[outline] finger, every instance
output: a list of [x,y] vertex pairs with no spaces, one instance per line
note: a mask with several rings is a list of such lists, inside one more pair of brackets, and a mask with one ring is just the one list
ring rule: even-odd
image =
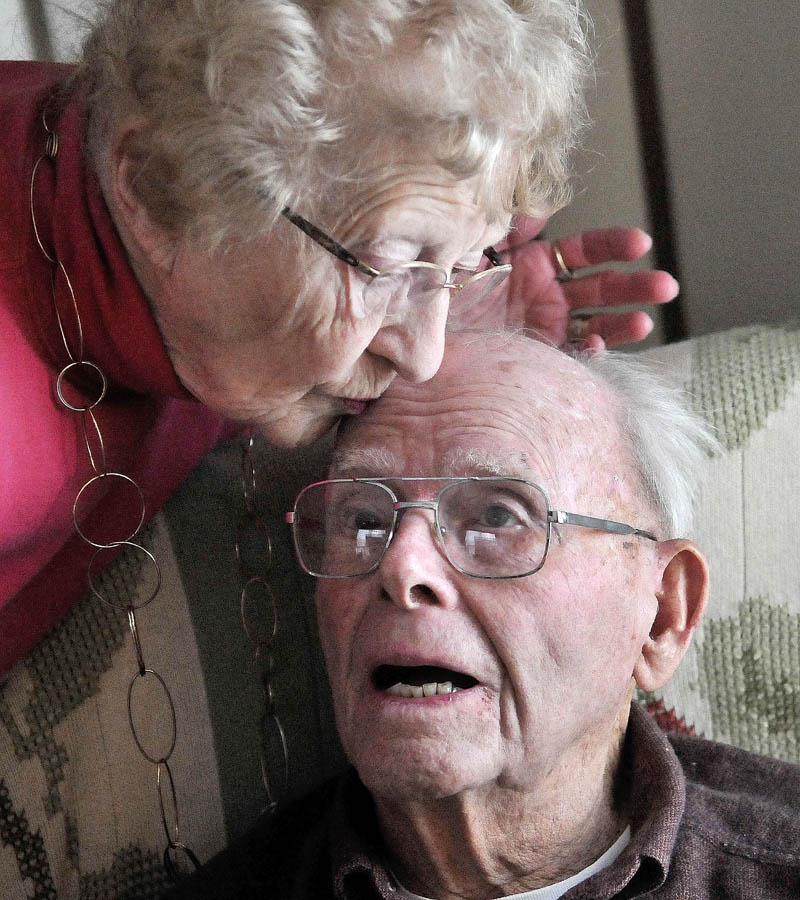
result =
[[584,343],[584,349],[597,353],[603,352],[607,346],[603,338],[596,334],[589,335]]
[[621,344],[638,342],[647,337],[653,329],[654,325],[653,321],[649,315],[641,311],[616,315],[600,315],[592,317],[590,321],[590,336],[600,336],[608,347],[613,347]]
[[565,282],[562,287],[572,309],[634,304],[656,304],[669,302],[675,298],[679,291],[679,284],[668,272],[651,270],[627,272],[607,271]]
[[528,243],[537,237],[547,222],[547,218],[540,218],[517,216],[512,219],[512,221],[510,229],[504,240],[495,245],[498,252]]
[[574,269],[617,261],[621,262],[637,260],[652,248],[652,240],[647,233],[637,228],[616,227],[588,231],[558,239],[557,243],[566,264],[570,269]]
[[589,351],[596,353],[603,352],[606,348],[605,342],[601,336],[597,334],[588,334],[584,339],[573,341],[566,341],[561,348],[568,352]]

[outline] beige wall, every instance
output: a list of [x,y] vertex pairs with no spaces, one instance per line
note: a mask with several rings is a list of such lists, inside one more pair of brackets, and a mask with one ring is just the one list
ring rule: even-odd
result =
[[21,0],[0,0],[0,59],[25,59],[32,57],[32,39],[28,23],[21,13]]
[[[649,231],[650,227],[645,197],[624,27],[618,0],[586,0],[585,4],[593,20],[597,72],[596,81],[589,93],[589,107],[593,124],[584,141],[583,150],[575,158],[575,196],[571,205],[555,215],[548,226],[547,235],[554,238],[586,229],[614,225],[634,225]],[[659,343],[663,340],[659,316],[656,310],[654,317],[656,327],[647,344]],[[652,266],[652,254],[648,254],[638,267]]]
[[44,58],[62,61],[74,59],[79,51],[82,24],[92,13],[96,6],[94,0],[60,0],[54,3],[43,0],[0,0],[0,59],[23,59]]
[[798,44],[800,40],[800,3],[796,0],[771,0],[759,3],[710,0],[672,0],[651,3],[658,64],[662,79],[669,160],[673,176],[676,225],[690,331],[695,334],[756,321],[777,322],[800,317],[800,120]]
[[[709,0],[649,0],[664,123],[684,312],[692,336],[752,322],[780,322],[800,319],[800,108],[797,92],[800,75],[797,47],[800,42],[800,5],[797,0],[772,0],[768,3]],[[599,72],[591,107],[597,124],[587,138],[587,154],[578,159],[578,194],[572,206],[557,216],[551,229],[554,235],[601,223],[647,223],[620,11],[621,0],[586,0],[595,22]]]

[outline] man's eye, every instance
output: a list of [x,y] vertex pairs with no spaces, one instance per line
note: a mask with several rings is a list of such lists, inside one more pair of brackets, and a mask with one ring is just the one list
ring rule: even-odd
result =
[[508,528],[523,524],[520,520],[512,511],[505,507],[498,504],[494,504],[486,507],[483,511],[480,520],[480,524],[492,528]]
[[370,512],[359,512],[353,516],[353,521],[354,529],[362,531],[367,530],[375,530],[383,528],[385,523],[376,515]]
[[335,517],[338,528],[344,531],[355,532],[385,530],[387,526],[385,519],[375,511],[364,508],[350,508],[339,509]]

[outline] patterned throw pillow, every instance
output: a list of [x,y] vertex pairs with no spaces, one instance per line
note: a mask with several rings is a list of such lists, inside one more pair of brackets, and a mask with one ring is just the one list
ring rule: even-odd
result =
[[[644,353],[693,392],[719,433],[725,453],[708,461],[694,537],[710,558],[713,585],[707,618],[678,674],[664,690],[643,698],[665,727],[682,728],[783,758],[800,762],[800,555],[794,547],[794,513],[799,501],[798,426],[800,415],[800,330],[758,327],[739,329]],[[0,681],[0,896],[5,900],[155,900],[166,885],[162,856],[165,840],[154,768],[135,749],[128,722],[127,694],[136,666],[126,617],[90,595],[35,650]],[[162,673],[172,692],[178,725],[176,748],[170,760],[181,816],[181,840],[203,861],[247,828],[269,801],[262,780],[262,746],[273,791],[283,788],[283,756],[274,719],[265,713],[264,654],[256,659],[239,620],[243,577],[235,553],[244,507],[239,446],[227,445],[212,452],[149,527],[146,538],[162,569],[160,596],[139,614],[148,665]],[[283,515],[301,486],[324,475],[328,446],[309,452],[259,452],[257,493],[273,539],[273,561],[268,577],[280,609],[271,680],[277,715],[289,744],[289,780],[286,797],[302,793],[342,766],[311,606],[313,580],[297,571]],[[122,597],[147,591],[137,560],[125,555],[103,577],[103,590]],[[157,735],[169,711],[154,706],[151,726]]]
[[708,611],[688,653],[671,682],[654,696],[644,698],[665,727],[688,728],[702,735],[790,761],[800,762],[800,556],[795,545],[800,484],[800,329],[757,327],[735,329],[646,352],[645,356],[679,377],[715,429],[724,449],[722,455],[708,460],[695,520],[694,538],[710,560],[711,587]]

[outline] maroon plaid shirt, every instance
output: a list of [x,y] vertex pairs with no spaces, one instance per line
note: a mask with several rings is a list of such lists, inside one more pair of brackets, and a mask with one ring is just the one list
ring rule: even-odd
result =
[[[632,833],[631,842],[611,866],[565,893],[564,900],[605,900],[644,897],[666,900],[800,900],[800,767],[688,735],[664,735],[649,714],[633,703],[624,755]],[[168,897],[241,900],[394,900],[396,890],[387,871],[371,799],[352,771],[291,806],[212,861],[197,877]]]

